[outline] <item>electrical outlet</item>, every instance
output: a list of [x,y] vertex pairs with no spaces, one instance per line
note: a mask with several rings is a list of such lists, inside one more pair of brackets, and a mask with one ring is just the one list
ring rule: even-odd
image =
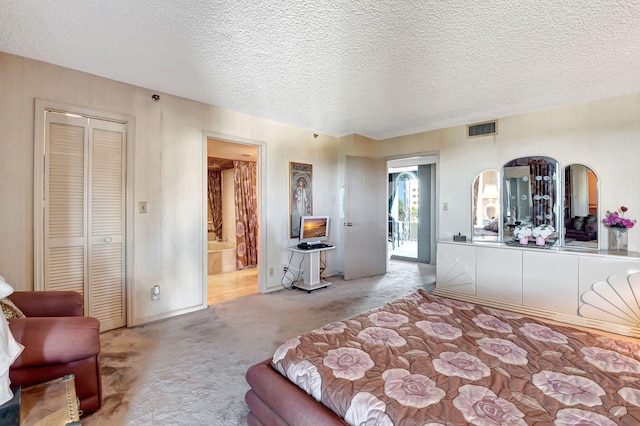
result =
[[270,267],[269,270],[269,276],[272,277],[274,276],[274,267]]
[[282,266],[283,272],[287,272],[288,270],[288,266],[287,264],[283,264]]
[[154,301],[159,299],[160,295],[160,289],[159,285],[156,285],[151,288],[151,299]]

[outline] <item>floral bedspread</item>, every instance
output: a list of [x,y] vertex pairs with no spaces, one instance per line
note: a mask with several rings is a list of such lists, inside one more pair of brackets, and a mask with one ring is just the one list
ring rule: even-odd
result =
[[274,368],[352,425],[455,425],[470,423],[478,425],[640,425],[640,345],[593,334],[569,327],[549,326],[530,318],[503,311],[430,295],[422,290],[407,297],[349,319],[333,323],[287,341],[276,350],[273,359]]

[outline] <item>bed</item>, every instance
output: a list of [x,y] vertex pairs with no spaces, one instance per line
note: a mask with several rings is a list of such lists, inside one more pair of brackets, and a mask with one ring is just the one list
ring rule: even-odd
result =
[[432,295],[420,290],[415,293],[378,308],[293,338],[281,345],[270,359],[253,366],[247,372],[247,380],[251,388],[244,397],[250,409],[247,419],[248,425],[455,425],[459,424],[500,425],[550,424],[563,425],[640,425],[640,345],[635,341],[618,339],[567,326],[553,324],[500,310]]

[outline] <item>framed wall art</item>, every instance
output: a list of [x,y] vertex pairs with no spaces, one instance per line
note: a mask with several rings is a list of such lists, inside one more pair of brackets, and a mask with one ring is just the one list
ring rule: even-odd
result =
[[298,238],[300,234],[300,217],[308,215],[312,215],[313,210],[312,187],[312,164],[289,162],[290,170],[289,176],[290,178],[290,238]]

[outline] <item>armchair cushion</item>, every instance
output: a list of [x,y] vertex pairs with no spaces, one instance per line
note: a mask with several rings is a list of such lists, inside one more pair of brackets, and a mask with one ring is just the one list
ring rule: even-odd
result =
[[573,238],[582,241],[596,240],[597,236],[598,225],[596,216],[590,214],[589,216],[583,217],[565,218],[565,229],[566,231],[565,238]]
[[47,291],[43,292],[15,292],[8,297],[26,314],[27,318],[15,318],[8,320],[10,329],[15,339],[26,347],[10,368],[9,374],[12,385],[30,386],[70,374],[75,375],[76,393],[80,403],[80,408],[85,414],[95,411],[100,408],[102,401],[102,393],[99,358],[100,346],[100,324],[97,319],[83,316],[83,297],[80,293],[65,291]]
[[573,229],[579,231],[583,230],[585,223],[585,217],[575,217],[573,220]]
[[31,318],[14,318],[9,321],[11,331],[15,339],[23,345],[25,349],[12,365],[13,369],[66,363],[97,356],[100,350],[99,340],[100,326],[98,319],[90,317],[60,317],[56,318],[35,317]]

